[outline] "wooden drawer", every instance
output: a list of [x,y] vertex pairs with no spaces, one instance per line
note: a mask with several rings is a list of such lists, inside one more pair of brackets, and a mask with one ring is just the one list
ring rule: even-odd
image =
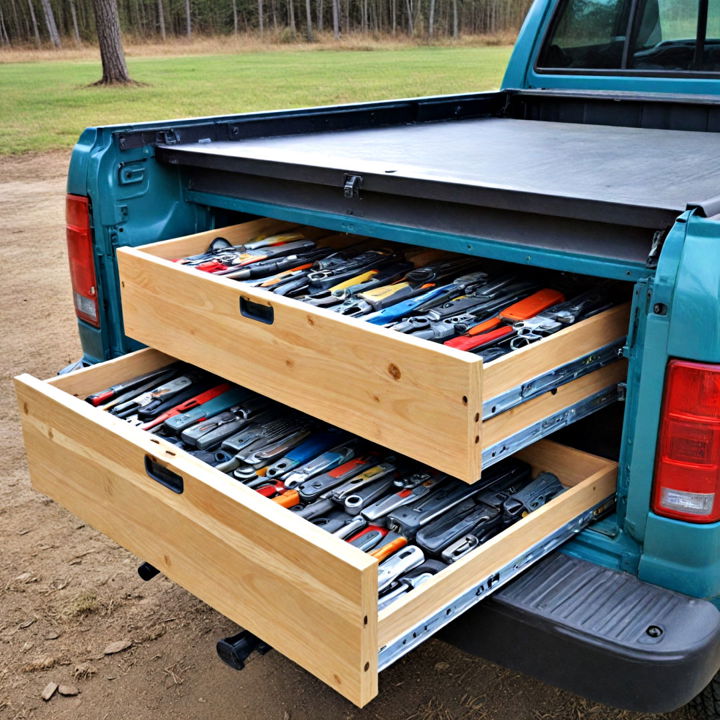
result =
[[[33,487],[49,496],[228,617],[237,622],[361,707],[378,693],[378,672],[579,529],[607,506],[614,491],[616,463],[546,441],[528,448],[519,455],[540,470],[554,471],[569,489],[378,614],[376,560],[168,443],[84,402],[81,397],[165,365],[174,359],[149,349],[44,382],[27,375],[15,379]],[[148,463],[160,464],[173,474],[172,490],[148,476]]]
[[[203,252],[218,234],[237,244],[257,236],[258,232],[286,230],[290,224],[266,219],[145,246],[118,250],[125,330],[130,337],[468,482],[476,482],[483,465],[495,462],[587,412],[614,401],[616,385],[626,377],[625,361],[615,361],[628,327],[628,306],[616,307],[484,366],[477,355],[412,337],[174,263],[172,259]],[[242,315],[241,302],[250,301],[272,309],[269,323]],[[569,381],[594,363],[606,366],[546,392],[556,372],[565,372]]]

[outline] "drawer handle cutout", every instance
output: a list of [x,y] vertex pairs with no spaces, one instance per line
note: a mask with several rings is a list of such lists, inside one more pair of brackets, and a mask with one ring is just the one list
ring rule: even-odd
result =
[[167,488],[173,492],[178,494],[182,494],[184,489],[184,481],[182,476],[162,465],[146,454],[145,459],[145,471],[149,477]]
[[265,324],[273,324],[274,320],[274,310],[272,306],[265,305],[251,300],[244,297],[240,297],[240,311],[242,316]]

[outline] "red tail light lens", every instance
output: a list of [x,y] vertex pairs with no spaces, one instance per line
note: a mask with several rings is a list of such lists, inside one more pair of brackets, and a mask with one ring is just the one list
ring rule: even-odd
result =
[[720,365],[715,365],[672,360],[668,366],[659,440],[653,496],[653,510],[658,514],[697,523],[720,521]]
[[75,310],[77,317],[97,327],[99,326],[99,318],[96,281],[89,213],[89,202],[87,197],[68,194],[66,200],[66,224],[68,252]]

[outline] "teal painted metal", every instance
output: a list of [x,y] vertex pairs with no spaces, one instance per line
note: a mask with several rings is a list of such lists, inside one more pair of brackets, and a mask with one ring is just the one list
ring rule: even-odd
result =
[[[200,207],[184,201],[182,195],[182,179],[177,170],[155,163],[153,148],[147,147],[120,153],[113,135],[118,126],[85,129],[74,149],[70,164],[67,188],[70,193],[86,195],[90,198],[101,327],[97,329],[79,320],[78,324],[85,362],[91,363],[100,361],[138,349],[142,345],[124,336],[115,251],[118,246],[129,245],[135,246],[194,232],[211,227],[212,217]],[[128,167],[141,168],[140,179],[132,183],[123,182],[123,173]]]
[[536,88],[574,90],[620,91],[651,93],[689,94],[720,95],[720,79],[705,78],[658,76],[648,77],[637,74],[617,75],[597,73],[583,74],[540,73],[534,67],[558,0],[535,0],[527,15],[518,37],[502,83],[502,89],[519,89]]
[[648,513],[654,469],[655,450],[666,365],[668,356],[667,341],[672,315],[672,302],[678,268],[685,239],[689,213],[684,213],[668,234],[661,253],[655,277],[647,289],[650,293],[643,333],[630,358],[631,371],[627,393],[632,410],[626,413],[624,428],[623,479],[624,528],[638,543],[643,541]]
[[185,196],[190,202],[289,221],[333,230],[428,247],[442,248],[446,250],[527,265],[621,280],[633,281],[650,275],[653,271],[644,264],[626,263],[590,257],[572,253],[528,248],[512,244],[451,234],[393,225],[330,213],[248,200],[189,190]]

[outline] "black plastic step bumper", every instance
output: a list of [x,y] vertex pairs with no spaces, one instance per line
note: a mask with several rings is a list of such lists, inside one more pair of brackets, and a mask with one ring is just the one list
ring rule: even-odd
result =
[[713,604],[639,581],[634,577],[556,552],[440,632],[440,638],[470,653],[524,673],[597,702],[629,710],[666,713],[685,704],[706,686],[720,667],[720,612]]

